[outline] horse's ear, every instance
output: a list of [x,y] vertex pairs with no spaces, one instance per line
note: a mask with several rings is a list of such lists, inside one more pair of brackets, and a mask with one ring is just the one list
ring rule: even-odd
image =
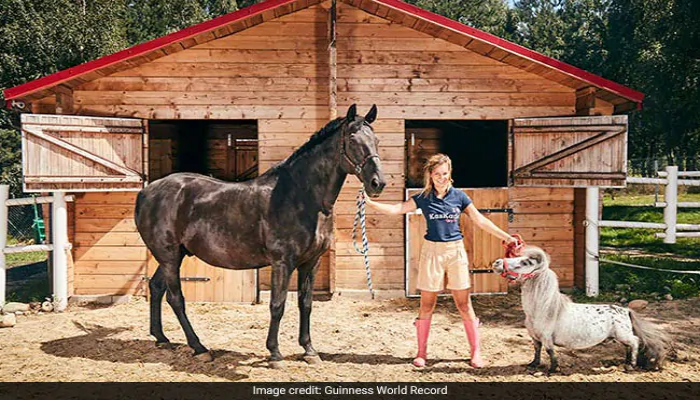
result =
[[357,114],[356,108],[356,104],[354,104],[349,107],[346,118],[349,121],[353,121],[355,118]]
[[377,109],[376,105],[373,105],[370,110],[365,117],[366,122],[370,124],[374,122],[376,120],[377,114]]

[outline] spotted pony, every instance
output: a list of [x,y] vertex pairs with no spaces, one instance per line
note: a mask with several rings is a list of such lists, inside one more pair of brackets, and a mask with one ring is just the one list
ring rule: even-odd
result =
[[557,370],[558,363],[554,350],[554,345],[571,349],[583,349],[592,347],[608,339],[614,339],[626,346],[626,368],[660,369],[669,352],[670,342],[668,337],[661,328],[640,318],[630,309],[613,305],[591,304],[577,304],[572,302],[568,296],[560,293],[557,276],[549,267],[550,261],[548,256],[541,248],[527,245],[518,257],[499,259],[492,264],[494,271],[511,280],[521,282],[522,306],[526,316],[525,325],[534,343],[535,352],[534,359],[527,367],[536,369],[541,363],[540,353],[543,346],[550,357],[549,373]]

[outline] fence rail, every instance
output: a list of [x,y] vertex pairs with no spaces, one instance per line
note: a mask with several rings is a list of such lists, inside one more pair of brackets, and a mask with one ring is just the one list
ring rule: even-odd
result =
[[600,206],[599,187],[586,188],[586,220],[587,224],[585,233],[586,243],[586,259],[585,263],[586,279],[586,292],[588,296],[597,296],[599,289],[599,227],[646,229],[661,229],[665,232],[656,232],[655,236],[663,239],[664,243],[675,244],[678,237],[693,238],[700,238],[700,224],[677,224],[677,212],[679,207],[700,207],[700,202],[678,202],[678,186],[700,186],[700,179],[678,179],[679,176],[692,178],[700,177],[700,171],[687,171],[679,172],[677,166],[667,166],[665,171],[657,171],[659,178],[626,177],[626,182],[633,184],[648,184],[665,185],[664,202],[656,202],[655,207],[664,207],[664,223],[657,223],[634,221],[600,220]]

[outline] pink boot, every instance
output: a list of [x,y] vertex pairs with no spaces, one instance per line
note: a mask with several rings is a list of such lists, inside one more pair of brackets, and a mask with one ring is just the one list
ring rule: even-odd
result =
[[479,319],[475,319],[471,321],[467,320],[463,320],[463,324],[467,335],[470,346],[471,352],[471,363],[472,367],[477,368],[481,368],[485,365],[481,357],[480,346],[480,339],[478,327],[479,327]]
[[413,365],[417,367],[423,367],[426,365],[427,353],[427,345],[431,322],[431,319],[417,319],[413,322],[416,327],[418,347],[418,352],[416,357],[413,361]]

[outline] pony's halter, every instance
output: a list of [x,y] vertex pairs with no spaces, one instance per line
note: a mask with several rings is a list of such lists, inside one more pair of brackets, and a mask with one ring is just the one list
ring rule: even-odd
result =
[[341,132],[341,140],[340,153],[343,158],[347,161],[358,176],[360,175],[365,165],[370,159],[375,158],[379,159],[379,155],[375,153],[374,154],[370,153],[357,165],[349,156],[346,150],[346,145],[345,134]]
[[508,269],[508,264],[507,259],[503,259],[503,271],[500,275],[504,278],[506,278],[512,281],[529,279],[534,277],[538,274],[532,273],[518,273]]

